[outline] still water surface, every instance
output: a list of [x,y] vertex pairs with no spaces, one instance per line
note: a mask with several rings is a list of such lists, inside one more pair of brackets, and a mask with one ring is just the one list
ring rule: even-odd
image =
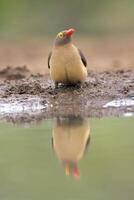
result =
[[65,200],[87,200],[91,199],[96,200],[111,200],[116,199],[121,200],[134,200],[134,117],[122,118],[85,119],[70,117],[72,118],[49,120],[45,120],[37,124],[29,124],[17,125],[2,123],[0,125],[0,200],[42,200],[46,199]]

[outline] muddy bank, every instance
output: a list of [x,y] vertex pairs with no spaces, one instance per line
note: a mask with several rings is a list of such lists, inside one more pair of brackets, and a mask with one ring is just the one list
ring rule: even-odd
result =
[[[27,68],[25,68],[26,74],[23,70],[19,70],[20,77],[18,81],[18,74],[17,78],[12,76],[13,81],[5,75],[5,78],[0,80],[0,119],[5,119],[8,121],[21,121],[28,122],[36,120],[40,120],[43,118],[51,118],[59,116],[76,115],[81,115],[87,117],[119,116],[125,113],[130,112],[134,113],[134,106],[129,104],[121,106],[105,106],[109,101],[120,99],[133,100],[134,94],[134,71],[128,70],[109,71],[98,73],[93,71],[89,72],[88,77],[86,81],[81,87],[75,86],[69,86],[69,87],[62,85],[57,89],[54,89],[54,86],[48,75],[43,76],[39,74],[37,75],[32,75]],[[24,77],[20,76],[23,74]]]
[[28,77],[31,73],[30,74],[30,70],[26,67],[28,66],[23,65],[25,66],[18,66],[14,68],[10,67],[12,66],[8,66],[5,68],[0,70],[0,79],[12,80],[16,80]]

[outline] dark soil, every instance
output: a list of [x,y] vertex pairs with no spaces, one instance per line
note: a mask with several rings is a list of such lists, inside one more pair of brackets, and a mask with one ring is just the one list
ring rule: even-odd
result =
[[[44,104],[44,109],[36,111],[32,111],[32,105],[30,111],[18,112],[13,114],[6,112],[0,113],[0,118],[5,119],[9,121],[25,121],[27,122],[35,120],[40,120],[44,118],[50,118],[59,116],[76,115],[81,115],[87,117],[93,117],[114,116],[118,116],[127,111],[128,107],[108,108],[102,108],[106,103],[112,100],[120,98],[129,98],[134,97],[134,71],[128,70],[108,71],[99,73],[91,71],[88,76],[87,81],[80,86],[68,86],[60,85],[58,89],[54,89],[53,83],[48,75],[43,76],[39,74],[35,75],[31,75],[29,71],[26,67],[20,68],[22,67],[12,68],[8,67],[1,71],[0,72],[0,77],[2,77],[0,84],[0,105],[7,101],[9,104],[15,102],[18,104],[23,102],[23,106],[27,105],[27,99],[31,98],[31,105],[36,101],[43,106]],[[132,106],[130,111],[134,112],[134,108]]]
[[14,80],[14,79],[16,80],[24,78],[28,76],[29,74],[30,76],[30,72],[26,66],[22,66],[22,67],[19,66],[14,68],[14,70],[11,66],[7,66],[7,67],[1,70],[0,71],[0,79]]

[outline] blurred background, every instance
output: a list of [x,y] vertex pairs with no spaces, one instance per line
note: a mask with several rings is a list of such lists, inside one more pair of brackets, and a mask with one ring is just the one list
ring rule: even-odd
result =
[[134,0],[82,0],[84,1],[78,0],[37,0],[0,0],[0,63],[0,67],[4,67],[7,65],[27,65],[36,72],[40,71],[42,73],[47,72],[46,59],[47,61],[47,55],[52,46],[53,40],[58,32],[73,26],[77,31],[75,34],[75,43],[83,50],[90,61],[91,69],[104,70],[108,68],[117,68],[122,67],[133,68],[134,62],[133,54],[134,46]]

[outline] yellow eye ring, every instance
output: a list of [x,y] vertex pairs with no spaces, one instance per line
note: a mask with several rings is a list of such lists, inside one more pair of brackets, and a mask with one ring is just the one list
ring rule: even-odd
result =
[[58,35],[59,38],[63,38],[64,35],[61,31]]

